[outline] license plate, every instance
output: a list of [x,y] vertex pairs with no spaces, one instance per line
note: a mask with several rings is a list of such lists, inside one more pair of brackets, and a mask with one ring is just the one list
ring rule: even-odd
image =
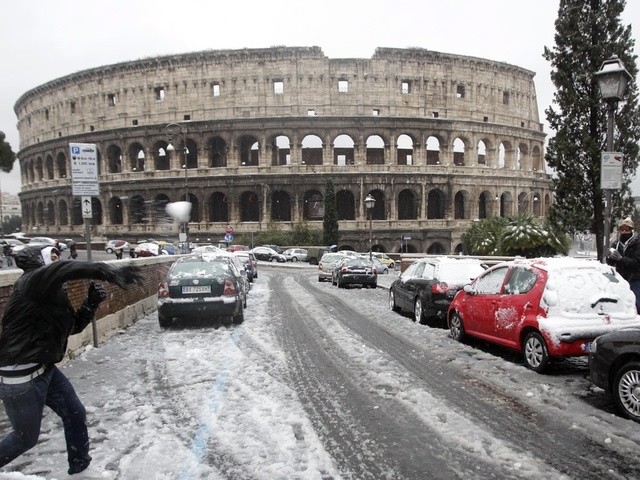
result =
[[183,286],[182,289],[182,293],[185,294],[191,294],[210,293],[211,291],[211,286],[207,285],[203,285],[205,286]]

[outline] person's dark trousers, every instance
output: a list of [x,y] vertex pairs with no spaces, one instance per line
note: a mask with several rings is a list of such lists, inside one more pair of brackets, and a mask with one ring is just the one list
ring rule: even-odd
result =
[[43,409],[46,404],[62,419],[68,452],[69,474],[77,473],[85,469],[91,461],[89,454],[89,441],[86,420],[86,411],[70,382],[56,366],[50,366],[41,375],[30,381],[19,384],[8,384],[0,383],[0,396],[4,403],[6,413],[14,430],[0,442],[0,468],[36,445],[40,431]]
[[636,308],[638,313],[640,313],[640,280],[638,280],[630,282],[630,287],[634,294],[635,294],[636,300]]

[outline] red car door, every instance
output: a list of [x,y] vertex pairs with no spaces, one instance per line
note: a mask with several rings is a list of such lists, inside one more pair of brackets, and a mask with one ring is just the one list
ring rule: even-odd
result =
[[465,330],[468,333],[475,336],[484,337],[491,334],[494,328],[495,319],[496,313],[500,306],[503,286],[508,270],[508,265],[494,267],[482,274],[472,285],[471,292],[466,294],[463,310],[461,312]]

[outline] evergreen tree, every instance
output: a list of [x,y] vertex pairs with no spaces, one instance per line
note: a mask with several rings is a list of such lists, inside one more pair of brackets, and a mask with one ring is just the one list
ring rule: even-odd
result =
[[0,170],[7,173],[11,172],[16,157],[14,152],[13,152],[9,143],[5,141],[5,136],[4,132],[0,131]]
[[[552,63],[551,78],[556,88],[553,105],[546,110],[546,118],[556,135],[549,140],[545,158],[548,164],[555,172],[553,183],[555,202],[550,212],[551,222],[567,231],[589,229],[596,233],[598,258],[602,258],[604,231],[603,225],[605,206],[600,174],[601,153],[606,151],[607,119],[607,106],[601,97],[595,74],[600,69],[603,62],[614,55],[618,56],[633,77],[637,75],[636,57],[633,53],[634,45],[630,26],[621,25],[620,17],[627,0],[561,0],[556,21],[555,48],[544,48],[544,58]],[[638,92],[636,83],[631,81],[625,98],[620,103],[616,114],[614,150],[624,153],[622,190],[614,191],[612,207],[614,218],[634,214],[629,185],[637,169],[640,137],[640,118],[638,114]]]
[[333,182],[328,179],[325,186],[324,203],[323,232],[323,241],[325,245],[337,245],[339,240],[339,229],[336,204],[336,199]]

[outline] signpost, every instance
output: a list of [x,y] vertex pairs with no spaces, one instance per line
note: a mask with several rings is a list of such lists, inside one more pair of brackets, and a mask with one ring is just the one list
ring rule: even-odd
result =
[[85,240],[87,248],[87,260],[91,262],[91,235],[92,205],[91,196],[99,196],[98,168],[97,157],[97,148],[95,144],[79,143],[69,143],[71,163],[72,187],[72,196],[81,196],[81,205],[82,215],[85,225]]

